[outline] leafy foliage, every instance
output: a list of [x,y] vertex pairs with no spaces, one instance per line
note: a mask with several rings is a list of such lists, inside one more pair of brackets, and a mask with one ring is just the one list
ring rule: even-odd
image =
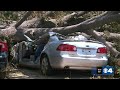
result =
[[108,25],[109,24],[106,24],[100,28],[102,30],[100,31],[105,31],[106,30],[113,33],[120,33],[120,24],[116,22],[112,22]]
[[13,21],[18,21],[21,17],[22,19],[22,15],[23,16],[25,12],[23,11],[0,11],[0,24],[8,24],[12,22]]

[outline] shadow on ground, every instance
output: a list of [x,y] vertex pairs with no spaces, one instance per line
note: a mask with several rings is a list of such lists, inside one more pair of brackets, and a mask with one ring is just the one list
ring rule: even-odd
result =
[[90,71],[86,71],[74,70],[56,70],[52,76],[46,76],[42,75],[39,69],[30,68],[26,67],[19,67],[18,69],[9,73],[9,78],[12,79],[90,79],[91,73]]

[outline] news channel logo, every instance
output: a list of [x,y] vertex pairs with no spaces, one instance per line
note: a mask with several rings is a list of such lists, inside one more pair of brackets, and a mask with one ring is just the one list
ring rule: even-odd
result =
[[112,66],[103,66],[105,67],[101,67],[93,68],[92,71],[92,75],[114,75],[114,67]]

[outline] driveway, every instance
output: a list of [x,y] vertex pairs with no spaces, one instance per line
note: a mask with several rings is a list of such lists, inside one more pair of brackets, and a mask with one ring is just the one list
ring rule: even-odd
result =
[[76,70],[78,71],[74,70],[69,70],[65,71],[67,70],[63,70],[59,71],[61,70],[55,72],[52,76],[45,76],[41,75],[40,71],[37,69],[22,67],[21,67],[17,69],[12,69],[14,70],[10,71],[7,78],[10,79],[90,79],[91,74],[90,71],[80,71]]

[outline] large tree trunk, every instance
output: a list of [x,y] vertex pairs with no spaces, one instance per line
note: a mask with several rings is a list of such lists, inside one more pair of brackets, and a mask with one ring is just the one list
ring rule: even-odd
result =
[[6,25],[0,25],[0,29],[5,29],[6,27]]
[[36,17],[30,20],[28,20],[24,22],[20,25],[20,28],[36,28],[40,27],[43,21],[45,22],[44,17],[46,17],[50,16],[56,12],[54,11],[48,11],[44,13],[45,14],[41,13],[43,14],[40,18]]
[[94,30],[91,30],[87,32],[89,34],[93,36],[99,41],[105,44],[112,54],[116,57],[120,54],[120,52],[119,52],[109,43],[99,34],[97,34],[99,33]]
[[[44,17],[48,17],[49,15],[51,18],[53,13],[54,15],[55,11],[47,11],[42,17],[38,18],[33,18],[32,20],[28,20],[22,23],[20,27],[21,28],[45,28],[60,26],[58,27],[64,26],[68,26],[73,24],[77,24],[85,20],[84,18],[79,18],[79,16],[81,16],[87,13],[89,11],[80,11],[74,12],[65,16],[60,20],[59,21],[58,23],[56,19],[53,19],[57,22],[52,22],[52,19],[48,20],[44,20]],[[51,23],[53,23],[49,25],[49,27],[47,23]],[[55,25],[52,25],[53,24]]]
[[27,29],[29,28],[22,29],[22,31],[28,34],[31,33],[29,36],[30,36],[30,35],[35,37],[36,39],[39,35],[40,36],[45,33],[51,31],[57,32],[65,35],[76,32],[87,32],[89,30],[93,29],[97,27],[99,27],[105,24],[109,24],[111,22],[115,21],[119,21],[120,15],[119,14],[115,14],[115,15],[111,13],[113,12],[105,12],[105,13],[95,17],[96,18],[89,19],[81,23],[75,25],[64,27],[50,28],[31,28]]
[[[41,25],[44,20],[44,17],[49,16],[50,15],[54,13],[54,11],[49,11],[44,14],[44,15],[45,16],[40,18],[41,19],[35,18],[34,18],[31,20],[25,21],[27,18],[28,17],[31,15],[32,11],[28,11],[20,21],[19,21],[15,24],[15,28],[19,27],[18,31],[16,33],[16,31],[13,26],[12,28],[10,27],[11,30],[9,30],[9,28],[5,31],[8,33],[4,35],[10,35],[8,34],[12,35],[16,34],[15,35],[14,37],[16,38],[17,41],[19,38],[20,37],[22,37],[21,40],[24,40],[25,38],[22,33],[22,32],[26,31],[19,28],[27,27],[32,27],[34,24],[37,28],[38,27],[40,23]],[[88,12],[86,11],[79,11],[81,12],[77,12],[73,14],[68,15],[64,17],[63,22],[64,22],[70,19],[75,16],[80,16],[85,14],[86,13]],[[2,33],[3,35],[5,34],[3,33]],[[32,37],[31,37],[32,39],[34,38]]]
[[114,40],[119,40],[120,38],[120,34],[116,33],[106,32],[97,32],[97,31],[95,32],[99,34],[109,41]]
[[[29,17],[32,12],[33,11],[29,11],[23,16],[24,17],[15,24],[16,23],[12,23],[9,27],[5,29],[1,29],[0,32],[0,36],[12,36],[16,35],[17,31],[17,29],[15,28],[17,28]],[[24,36],[23,34],[25,33],[22,34],[21,32],[21,36],[25,37]]]
[[[112,12],[108,11],[110,12],[106,12],[100,15],[95,17],[95,18],[90,19],[78,24],[70,26],[65,27],[51,28],[47,28],[43,29],[43,28],[38,30],[37,32],[36,30],[38,29],[35,29],[36,33],[35,31],[34,35],[36,36],[37,35],[41,35],[41,31],[42,32],[43,35],[43,32],[54,31],[65,34],[77,32],[89,30],[93,28],[99,27],[105,24],[109,23],[113,21],[119,21],[119,19],[118,19],[120,16],[119,14],[114,14],[116,15],[112,14],[116,12]],[[14,35],[14,32],[16,32],[16,30],[12,28],[2,29],[1,30],[0,36],[1,35],[6,35],[7,32],[8,36],[10,35]],[[27,31],[28,30],[29,32],[30,29],[27,29],[22,31]],[[20,24],[16,24],[15,26],[19,26]],[[22,23],[24,21],[20,22]],[[41,30],[46,30],[44,31]]]
[[25,21],[18,27],[21,28],[31,28],[35,27],[37,22],[39,22],[40,19],[36,17],[30,20]]

